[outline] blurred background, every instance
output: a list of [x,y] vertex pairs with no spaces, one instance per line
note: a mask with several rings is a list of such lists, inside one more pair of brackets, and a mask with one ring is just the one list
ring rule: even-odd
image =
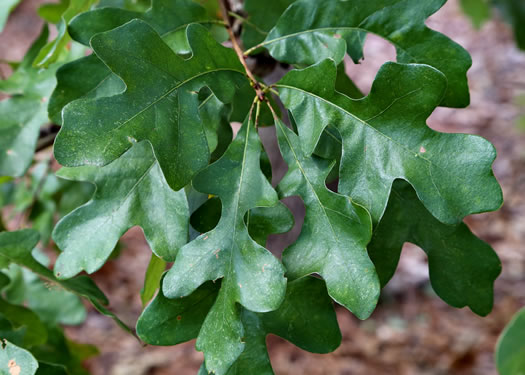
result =
[[[336,375],[371,374],[433,375],[458,374],[488,375],[496,373],[493,358],[494,349],[498,335],[514,313],[525,303],[525,52],[518,49],[512,29],[499,13],[492,10],[488,21],[480,25],[479,20],[487,10],[472,8],[472,1],[449,0],[445,6],[427,21],[428,26],[447,35],[467,49],[472,56],[473,65],[469,72],[471,104],[467,109],[437,108],[427,123],[438,131],[478,134],[490,140],[499,152],[493,170],[503,188],[505,204],[498,212],[471,216],[466,220],[472,231],[493,246],[503,263],[503,271],[495,285],[495,304],[493,312],[485,318],[480,318],[467,309],[453,309],[437,298],[429,285],[426,255],[414,245],[405,244],[397,274],[384,290],[378,308],[367,321],[359,321],[343,308],[338,309],[338,317],[343,336],[343,343],[335,352],[325,355],[307,353],[274,336],[267,337],[275,374]],[[119,329],[114,322],[90,309],[84,325],[66,328],[67,335],[76,341],[97,345],[101,354],[87,361],[86,366],[93,375],[196,374],[203,359],[202,353],[196,352],[192,342],[173,347],[142,347],[136,340]],[[123,237],[120,256],[109,262],[93,277],[111,301],[111,309],[132,326],[141,312],[140,292],[150,253],[141,230],[134,228]],[[19,61],[39,33],[43,22],[35,11],[45,0],[23,0],[11,15],[4,30],[0,35],[0,61]],[[395,59],[394,47],[376,37],[368,36],[365,48],[365,59],[357,65],[347,60],[346,72],[366,94],[376,73],[384,62]],[[277,149],[270,129],[264,129],[263,138],[268,149]],[[278,252],[286,238],[276,237],[271,242],[271,249]],[[271,155],[274,166],[282,176],[286,169],[275,155]],[[2,62],[0,70],[3,79],[10,74],[10,67]],[[302,208],[293,200],[288,202],[300,217]],[[301,219],[287,238],[297,236]],[[470,7],[471,19],[463,11]]]

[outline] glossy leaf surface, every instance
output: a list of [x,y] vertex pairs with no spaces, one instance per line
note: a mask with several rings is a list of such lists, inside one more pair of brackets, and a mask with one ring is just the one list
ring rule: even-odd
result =
[[[152,28],[142,21],[134,20],[111,31],[97,34],[90,43],[100,59],[127,84],[127,89],[124,93],[106,98],[76,100],[63,110],[63,125],[55,143],[55,156],[60,163],[67,166],[92,165],[105,165],[117,158],[133,145],[135,141],[148,140],[152,143],[155,155],[168,183],[174,190],[178,190],[187,184],[195,173],[207,165],[209,158],[209,152],[204,131],[198,113],[198,90],[204,86],[209,86],[222,102],[230,102],[237,83],[243,79],[242,67],[233,52],[219,45],[201,25],[190,25],[187,30],[188,39],[194,55],[187,61],[173,53]],[[133,56],[133,59],[123,59],[122,56]]]
[[386,39],[396,47],[398,62],[425,64],[435,67],[447,77],[448,86],[439,103],[444,106],[457,107],[466,107],[469,103],[469,96],[466,73],[471,65],[471,60],[468,52],[447,37],[426,27],[424,23],[427,18],[441,8],[447,0],[369,0],[364,3],[358,0],[300,0],[292,4],[284,13],[261,45],[268,49],[271,55],[278,60],[293,64],[304,65],[315,64],[326,58],[332,58],[339,64],[347,52],[356,62],[362,55],[365,33],[373,33]]
[[481,137],[463,134],[449,134],[433,131],[426,125],[425,120],[439,104],[446,87],[446,80],[442,73],[426,65],[410,65],[387,63],[379,70],[369,95],[365,99],[353,100],[335,91],[336,67],[333,61],[327,60],[309,68],[290,72],[277,84],[284,104],[291,112],[297,124],[301,141],[306,152],[312,153],[324,129],[329,125],[336,127],[342,138],[342,156],[338,191],[348,196],[369,210],[375,223],[380,219],[385,209],[393,179],[401,178],[410,182],[427,209],[439,220],[446,223],[457,223],[466,215],[498,209],[502,202],[502,192],[490,168],[496,156],[493,145]]
[[244,329],[241,319],[241,308],[237,303],[255,312],[264,312],[277,309],[284,298],[286,280],[283,276],[284,270],[279,261],[269,252],[251,239],[244,221],[244,216],[249,209],[256,207],[269,207],[278,203],[277,195],[260,169],[260,161],[261,144],[255,129],[253,120],[249,116],[234,140],[221,158],[198,174],[193,180],[193,185],[196,190],[218,196],[222,203],[222,216],[216,228],[201,235],[181,249],[173,266],[165,277],[163,284],[163,294],[169,298],[180,298],[191,294],[195,289],[206,281],[222,278],[221,288],[216,301],[206,318],[197,341],[197,349],[204,351],[207,369],[218,374],[225,374],[244,349],[245,345],[242,341]]
[[[256,313],[243,309],[242,320],[246,330],[245,335],[246,346],[242,354],[226,375],[238,375],[250,373],[256,368],[257,374],[274,375],[269,359],[266,346],[266,335],[274,334],[287,340],[304,350],[316,353],[327,353],[336,349],[342,340],[332,302],[328,295],[323,281],[313,277],[306,277],[295,281],[288,283],[285,299],[277,311],[265,313]],[[208,374],[204,365],[198,374]]]
[[95,34],[111,30],[128,22],[134,19],[139,19],[149,24],[169,45],[174,47],[175,52],[179,53],[184,52],[189,52],[186,38],[185,29],[190,23],[198,23],[203,25],[210,26],[214,24],[219,25],[220,23],[209,18],[204,7],[191,0],[153,0],[151,8],[145,12],[132,11],[120,8],[108,7],[102,7],[81,14],[72,21],[69,27],[69,31],[73,39],[89,47],[90,40]]
[[170,299],[166,298],[161,289],[153,301],[148,305],[139,318],[137,322],[137,334],[145,343],[153,345],[174,345],[194,339],[198,336],[199,331],[209,311],[214,303],[221,284],[218,282],[207,282],[201,286],[188,296],[181,298]]
[[343,305],[361,319],[367,318],[375,308],[379,294],[379,282],[372,263],[366,251],[366,246],[371,237],[372,225],[370,216],[366,209],[354,203],[345,196],[330,191],[324,183],[334,163],[319,158],[308,156],[302,147],[298,136],[285,126],[280,120],[276,118],[277,135],[281,152],[290,169],[278,186],[280,192],[285,196],[299,195],[306,206],[306,214],[300,236],[283,254],[283,262],[287,270],[287,276],[293,280],[309,274],[317,273],[326,281],[329,294],[334,300]]
[[245,48],[250,48],[263,41],[269,32],[275,25],[279,18],[289,5],[293,3],[296,0],[271,0],[267,1],[253,0],[244,0],[244,11],[248,14],[247,21],[243,24],[242,41]]
[[368,247],[370,255],[376,267],[383,286],[391,279],[396,269],[404,242],[410,242],[422,248],[428,256],[430,279],[433,288],[442,299],[452,306],[459,308],[466,306],[479,315],[486,316],[493,308],[493,283],[501,271],[501,264],[496,254],[489,245],[474,235],[465,224],[447,225],[440,222],[431,215],[420,202],[410,185],[402,181],[395,182],[385,214],[375,230],[372,241]]
[[156,255],[167,261],[173,261],[178,249],[187,242],[189,213],[185,194],[183,190],[176,192],[169,187],[155,158],[149,142],[143,141],[135,145],[116,161],[102,168],[89,166],[63,169],[56,173],[62,178],[80,181],[89,181],[96,185],[97,189],[92,200],[65,216],[56,226],[53,233],[53,239],[62,251],[55,265],[55,274],[67,279],[84,270],[89,273],[95,272],[105,263],[122,235],[130,228],[137,225],[141,227],[151,248]]

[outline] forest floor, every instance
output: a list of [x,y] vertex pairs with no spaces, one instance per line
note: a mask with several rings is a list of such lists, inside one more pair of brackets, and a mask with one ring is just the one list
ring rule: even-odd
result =
[[[511,317],[525,302],[525,128],[519,129],[518,118],[525,115],[525,53],[516,50],[510,31],[502,22],[490,21],[480,30],[474,30],[459,8],[456,0],[450,0],[439,12],[427,21],[429,26],[449,36],[466,48],[472,54],[473,66],[469,72],[472,104],[466,109],[438,108],[427,122],[431,127],[440,131],[478,134],[492,141],[499,153],[493,169],[504,190],[505,204],[498,212],[471,216],[466,220],[473,232],[492,245],[502,260],[503,272],[495,284],[495,304],[493,312],[485,318],[478,317],[469,310],[452,308],[437,298],[429,283],[427,261],[423,252],[414,246],[406,245],[395,277],[383,291],[378,308],[367,321],[359,321],[343,308],[337,310],[343,338],[341,346],[334,353],[323,355],[307,353],[274,336],[267,338],[274,371],[278,375],[392,375],[489,375],[496,374],[493,357],[497,337]],[[66,328],[69,336],[76,340],[96,345],[102,353],[86,363],[93,375],[133,375],[196,374],[203,358],[201,353],[194,351],[194,341],[174,347],[142,347],[134,338],[124,333],[109,319],[91,310],[87,320],[82,326]],[[94,278],[111,300],[111,308],[132,326],[142,310],[139,295],[150,252],[140,230],[133,229],[124,236],[122,254],[95,274]],[[42,0],[26,0],[15,11],[0,39],[0,60],[20,59],[31,40],[38,34],[40,25],[35,9]],[[374,77],[382,62],[395,59],[395,49],[378,38],[369,37],[365,47],[365,59],[360,65],[347,62],[347,72],[366,93]],[[274,238],[273,250],[282,242]]]

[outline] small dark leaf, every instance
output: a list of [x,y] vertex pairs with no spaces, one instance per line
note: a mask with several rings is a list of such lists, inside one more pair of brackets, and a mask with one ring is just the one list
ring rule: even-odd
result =
[[473,235],[465,224],[444,225],[431,215],[420,202],[411,186],[403,181],[395,181],[386,212],[374,233],[372,241],[368,247],[369,253],[375,265],[383,286],[390,280],[396,269],[404,242],[410,242],[422,248],[428,256],[431,286],[443,300],[452,306],[459,308],[467,306],[475,313],[484,316],[492,311],[493,301],[493,283],[501,271],[501,264],[496,254],[489,245]]

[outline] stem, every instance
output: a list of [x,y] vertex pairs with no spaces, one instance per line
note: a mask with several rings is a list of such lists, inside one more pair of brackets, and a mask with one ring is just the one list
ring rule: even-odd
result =
[[246,74],[250,80],[252,86],[256,92],[258,97],[259,101],[264,101],[264,94],[259,83],[256,79],[253,74],[248,67],[245,58],[243,51],[239,45],[235,36],[232,29],[229,17],[230,10],[229,7],[228,0],[218,0],[219,5],[221,9],[221,13],[226,26],[227,31],[231,40],[233,48],[245,70]]
[[269,101],[266,101],[266,103],[272,113],[273,116],[275,120],[278,120],[279,118],[275,112]]
[[248,56],[256,50],[260,48],[269,43],[263,42],[262,42],[250,48],[243,53],[245,54],[243,55]]
[[255,120],[255,128],[258,129],[258,125],[260,112],[260,107],[261,101],[257,101],[256,111]]

